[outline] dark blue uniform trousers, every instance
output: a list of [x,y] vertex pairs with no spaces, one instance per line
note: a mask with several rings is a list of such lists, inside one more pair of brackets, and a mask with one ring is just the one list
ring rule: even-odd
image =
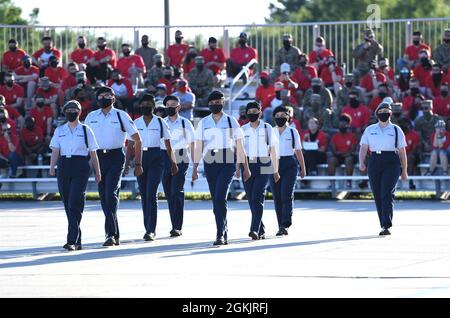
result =
[[58,187],[64,206],[68,221],[68,228],[67,243],[81,245],[81,234],[80,225],[85,202],[85,195],[90,172],[89,157],[85,156],[74,156],[70,158],[61,157],[58,162],[57,175]]
[[98,189],[100,197],[102,209],[105,216],[105,233],[106,237],[114,237],[115,239],[119,239],[120,235],[118,223],[117,212],[119,202],[119,198],[121,179],[124,169],[125,157],[122,148],[120,148],[104,153],[101,151],[97,151],[102,178],[101,182],[98,185]]
[[294,195],[294,190],[295,184],[299,170],[298,162],[294,156],[287,156],[283,157],[280,157],[279,164],[279,169],[280,179],[276,184],[273,178],[270,178],[270,184],[272,191],[275,208],[279,227],[289,228],[292,224],[292,219]]
[[157,191],[162,178],[164,163],[164,159],[163,154],[160,148],[156,147],[157,148],[148,148],[148,150],[143,152],[143,157],[142,161],[143,169],[143,174],[137,178],[138,183],[141,196],[141,200],[143,211],[144,223],[146,234],[155,233],[156,229],[158,204]]
[[[247,182],[243,182],[245,191],[252,215],[250,230],[262,235],[265,233],[265,227],[262,221],[262,217],[264,208],[265,190],[270,176],[274,176],[267,171],[271,165],[270,158],[259,158],[253,161],[249,160],[249,165],[251,176]],[[241,170],[241,177],[243,174],[243,167]]]
[[186,150],[175,150],[177,159],[178,173],[172,177],[171,172],[171,161],[169,156],[165,150],[164,156],[164,169],[162,181],[163,187],[168,204],[169,211],[172,225],[172,229],[181,230],[183,225],[184,203],[185,196],[184,195],[184,188],[185,180],[189,163],[189,159],[186,154]]
[[217,232],[216,237],[224,236],[225,240],[227,240],[227,198],[230,186],[236,170],[235,156],[233,160],[226,160],[226,152],[221,151],[215,156],[217,159],[215,163],[211,158],[204,160],[204,168],[213,203],[213,210],[215,217]]
[[401,168],[399,156],[394,152],[382,152],[381,154],[371,153],[368,163],[368,174],[369,180],[374,197],[380,223],[381,227],[387,229],[392,226],[393,210],[394,194],[396,189],[396,185],[401,174]]

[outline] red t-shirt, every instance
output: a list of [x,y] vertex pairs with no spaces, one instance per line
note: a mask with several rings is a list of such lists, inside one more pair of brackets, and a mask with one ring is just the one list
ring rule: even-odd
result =
[[172,82],[166,79],[167,78],[163,78],[161,79],[160,79],[159,83],[162,83],[166,85],[166,89],[167,89],[166,91],[167,95],[171,95],[174,91],[174,88]]
[[195,61],[196,60],[192,59],[191,60],[187,65],[184,61],[183,66],[183,68],[184,74],[188,74],[190,71],[196,67]]
[[94,55],[94,53],[91,49],[87,48],[83,49],[77,48],[79,49],[75,49],[70,55],[70,59],[74,62],[78,64],[82,64],[80,63],[86,64],[90,58],[91,59]]
[[[332,78],[332,74],[328,67],[321,69],[320,77],[321,77],[323,81],[325,86],[332,86],[334,83]],[[343,83],[343,72],[342,68],[338,67],[335,67],[335,71],[336,75],[341,77],[340,83]]]
[[[382,100],[379,96],[375,96],[375,97],[371,99],[368,105],[369,110],[373,113],[381,102],[382,102]],[[392,96],[388,96],[390,95],[387,96],[392,98]]]
[[30,147],[34,146],[43,140],[44,136],[42,129],[38,126],[34,126],[36,127],[31,131],[26,128],[22,128],[21,133],[21,139],[26,145]]
[[[330,56],[334,56],[334,54],[331,50],[327,49],[324,49],[322,52],[318,53],[318,52],[314,50],[309,53],[308,55],[309,59],[309,63],[313,64],[318,62],[323,59],[325,59]],[[317,71],[318,71],[319,74],[323,69],[329,67],[325,64],[327,63],[325,63],[321,65]]]
[[[17,134],[17,131],[16,120],[11,117],[11,113],[8,109],[9,118],[8,118],[6,123],[10,125],[11,132],[15,134]],[[15,109],[11,109],[15,112],[19,115],[20,115]],[[7,109],[9,108],[7,107],[6,107]]]
[[308,66],[305,66],[307,73],[311,76],[310,80],[306,75],[305,76],[300,68],[301,67],[296,68],[291,78],[299,84],[298,90],[306,91],[307,89],[311,88],[311,79],[314,78],[318,77],[317,69],[312,66],[306,65]]
[[437,87],[435,86],[432,77],[432,75],[431,75],[425,80],[425,84],[426,88],[432,89],[431,90],[434,98],[440,95],[440,89],[442,84],[445,83],[443,78]]
[[[215,50],[211,50],[208,48],[204,48],[200,53],[200,55],[204,57],[205,63],[205,65],[210,62],[226,63],[226,58],[224,52],[221,48],[216,48]],[[220,70],[220,68],[215,65],[212,66],[208,68],[214,73],[212,74],[218,74]]]
[[343,108],[341,114],[347,113],[345,114],[347,114],[352,118],[351,127],[356,128],[362,128],[367,126],[371,115],[369,110],[368,107],[363,104],[360,104],[357,108],[353,108],[348,105]]
[[[316,140],[318,142],[318,146],[319,148],[325,146],[326,148],[328,141],[327,135],[324,132],[319,130]],[[301,137],[302,142],[311,142],[310,136],[310,132],[311,131],[307,130],[302,133],[302,139]]]
[[109,64],[114,68],[116,68],[117,60],[115,51],[109,48],[105,48],[102,52],[102,50],[98,50],[94,53],[94,57],[97,62],[106,57],[112,57],[110,61],[107,63]]
[[129,68],[133,66],[133,63],[135,67],[143,69],[144,74],[146,72],[146,68],[143,59],[140,55],[131,55],[128,57],[123,57],[119,59],[117,63],[117,67],[120,71],[122,76],[128,78],[129,76],[129,71],[128,73]]
[[[51,48],[51,54],[56,57],[59,59],[57,60],[61,60],[62,54],[59,50],[55,48]],[[36,59],[42,58],[41,57],[45,52],[44,48],[37,50],[32,56]],[[47,62],[49,61],[44,61]]]
[[6,105],[10,105],[16,102],[17,98],[23,98],[24,96],[24,90],[22,86],[18,84],[14,84],[14,86],[10,89],[8,89],[6,85],[0,86],[0,95],[2,95],[5,97],[5,101]]
[[70,75],[70,74],[67,70],[62,67],[57,67],[55,68],[51,67],[47,67],[45,71],[45,76],[48,77],[51,82],[56,84],[60,84],[64,79]]
[[254,48],[247,46],[243,48],[239,47],[233,48],[230,53],[230,59],[235,63],[241,65],[249,63],[252,59],[257,59],[258,57],[257,51]]
[[27,53],[23,50],[19,48],[17,48],[17,50],[13,52],[9,50],[4,53],[3,56],[2,64],[7,66],[9,71],[15,71],[18,67],[22,66],[22,57],[27,55]]
[[419,58],[419,52],[422,50],[427,50],[428,52],[428,56],[431,56],[431,48],[427,45],[423,43],[421,43],[418,48],[413,45],[407,46],[404,51],[404,54],[407,55],[409,60],[414,61],[418,60]]
[[395,74],[393,69],[389,67],[388,67],[387,71],[387,75],[385,74],[380,70],[381,74],[382,73],[388,78],[393,81],[395,81]]
[[421,64],[419,64],[415,66],[413,70],[414,76],[414,77],[418,79],[419,81],[420,86],[426,86],[426,81],[429,76],[431,76],[431,68],[427,70],[425,70]]
[[22,76],[29,76],[34,74],[38,75],[38,76],[35,81],[38,82],[39,77],[40,73],[39,68],[33,65],[31,65],[29,69],[25,69],[25,67],[23,66],[18,67],[15,71],[16,74]]
[[405,133],[406,147],[406,153],[409,154],[413,152],[419,144],[420,142],[420,138],[416,131],[412,130],[410,130],[406,135]]
[[179,68],[182,66],[184,56],[185,56],[188,51],[189,47],[189,45],[181,43],[182,44],[173,44],[168,47],[166,51],[166,53],[170,60],[170,66],[173,66]]
[[335,145],[335,150],[338,152],[349,152],[352,150],[353,146],[357,145],[357,140],[355,136],[351,133],[350,132],[344,133],[345,134],[339,132],[339,133],[334,134],[331,139],[331,144]]
[[[290,91],[291,96],[296,96],[297,92],[297,89],[294,87],[289,88],[290,81],[282,80],[279,78],[276,80],[279,81],[283,83],[285,89],[286,89]],[[296,105],[298,104],[297,102]]]
[[300,135],[302,131],[302,127],[300,121],[296,120],[298,119],[292,118],[291,121],[291,127],[293,122],[294,125],[297,130]]
[[49,99],[54,96],[59,94],[56,88],[54,87],[50,87],[50,89],[46,91],[41,87],[39,87],[36,91],[36,95],[42,95],[45,99]]
[[[3,134],[0,134],[0,153],[7,158],[10,153],[9,146],[8,148],[8,143],[6,140],[6,139]],[[10,136],[12,144],[15,146],[16,150],[15,152],[19,154],[21,153],[20,145],[18,136],[14,133],[11,133]]]
[[76,86],[77,85],[77,81],[75,77],[73,75],[69,74],[69,76],[68,76],[64,79],[62,83],[61,88],[63,92]]
[[16,126],[15,122],[21,115],[16,109],[10,106],[6,105],[6,107],[5,107],[8,113],[9,120],[10,120],[14,123],[14,127]]
[[436,97],[435,97],[433,101],[433,111],[434,113],[444,117],[450,116],[450,95],[449,95],[445,98],[444,98],[440,95]]
[[[362,88],[366,89],[366,92],[370,92],[375,89],[374,88],[372,78],[370,75],[371,74],[366,74],[361,78],[360,85]],[[382,73],[378,71],[376,71],[376,79],[378,83],[386,83],[386,76]]]
[[47,132],[47,121],[49,118],[53,118],[54,115],[52,110],[50,106],[43,106],[41,111],[38,110],[38,107],[34,107],[30,110],[29,115],[35,119],[36,127],[40,127],[44,134],[45,136]]
[[273,85],[269,85],[266,89],[264,86],[260,85],[256,90],[255,96],[255,100],[259,102],[260,103],[266,99],[269,95],[271,95],[275,94],[275,90]]
[[[450,132],[446,131],[445,134],[445,140],[443,145],[442,148],[438,148],[433,146],[433,149],[448,149],[450,146]],[[435,132],[433,132],[430,137],[430,143],[433,144],[435,135]]]

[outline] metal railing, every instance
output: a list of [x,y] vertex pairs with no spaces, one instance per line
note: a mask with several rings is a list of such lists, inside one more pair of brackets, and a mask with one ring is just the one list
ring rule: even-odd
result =
[[[246,89],[258,76],[257,63],[259,62],[255,59],[252,59],[251,61],[246,64],[236,76],[235,76],[230,84],[230,88],[229,105],[229,114],[231,114],[232,108],[232,104]],[[247,80],[246,82],[237,93],[233,96],[233,91],[236,84],[240,79],[244,74]],[[250,70],[253,66],[254,68],[254,72],[252,76],[250,78]]]
[[[54,40],[55,46],[63,51],[63,62],[67,61],[69,53],[75,48],[77,36],[84,35],[88,37],[90,47],[94,49],[96,37],[102,36],[109,40],[109,46],[120,53],[120,46],[124,41],[133,44],[135,49],[140,45],[140,35],[146,34],[150,36],[152,46],[162,49],[164,45],[164,33],[167,28],[171,34],[178,29],[183,30],[187,41],[194,44],[199,50],[206,46],[209,36],[216,36],[228,57],[231,46],[233,47],[238,34],[244,30],[249,36],[249,44],[258,50],[258,63],[262,69],[273,67],[277,50],[282,47],[282,34],[287,33],[293,34],[293,44],[298,47],[304,52],[309,53],[313,48],[315,38],[320,35],[325,38],[327,47],[334,52],[340,64],[346,63],[349,73],[356,66],[351,54],[354,47],[362,41],[362,33],[367,28],[366,21],[341,21],[333,22],[233,25],[217,25],[201,26],[197,25],[179,26],[82,26],[0,25],[0,47],[7,51],[8,42],[9,38],[16,38],[27,52],[31,54],[41,47],[41,40],[44,35],[50,35]],[[434,49],[441,43],[444,29],[450,28],[450,17],[444,18],[403,19],[381,20],[379,29],[375,30],[376,39],[383,45],[385,54],[391,61],[391,65],[395,68],[395,61],[403,55],[404,48],[411,43],[411,36],[413,31],[418,30],[422,32],[424,41]]]

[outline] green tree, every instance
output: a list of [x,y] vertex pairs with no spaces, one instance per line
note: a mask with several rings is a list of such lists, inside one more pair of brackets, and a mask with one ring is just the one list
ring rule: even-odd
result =
[[[4,24],[25,25],[29,22],[21,17],[22,11],[20,7],[15,6],[11,0],[0,0],[0,24]],[[38,17],[39,9],[34,8],[31,13],[30,17],[32,21]]]

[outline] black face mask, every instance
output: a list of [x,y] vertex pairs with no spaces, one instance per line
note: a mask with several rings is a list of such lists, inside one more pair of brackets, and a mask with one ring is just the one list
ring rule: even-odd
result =
[[397,113],[392,113],[393,117],[398,119],[399,118],[401,117],[402,113],[400,112],[395,112]]
[[281,93],[282,92],[278,91],[276,93],[276,98],[279,100],[281,100]]
[[299,64],[301,67],[305,67],[306,65],[306,61],[301,61],[303,62],[299,62]]
[[163,62],[159,61],[154,64],[158,67],[162,67],[162,63]]
[[269,85],[269,80],[266,78],[261,78],[261,84],[266,87]]
[[346,127],[339,127],[339,129],[340,133],[344,134],[347,133],[348,128]]
[[111,99],[102,99],[97,101],[98,106],[103,109],[106,108],[110,107],[113,104],[113,100]]
[[238,42],[241,47],[245,47],[246,45],[246,40],[244,39],[240,39]]
[[382,122],[387,122],[389,120],[390,116],[390,114],[388,113],[380,113],[382,114],[377,114],[377,118]]
[[26,129],[30,131],[33,131],[35,127],[35,124],[33,123],[28,123],[30,124],[26,124]]
[[78,113],[74,112],[69,112],[65,113],[65,114],[67,121],[72,122],[76,121],[78,117]]
[[413,43],[415,46],[419,46],[420,42],[420,40],[414,40]]
[[120,84],[121,80],[117,78],[112,80],[117,84]]
[[276,117],[275,120],[276,125],[279,127],[283,127],[287,122],[287,118],[281,117]]
[[43,102],[38,102],[36,103],[37,107],[41,108],[45,106],[45,103]]
[[98,49],[100,50],[104,50],[106,47],[106,45],[98,45]]
[[387,93],[383,92],[379,92],[379,94],[378,94],[381,99],[385,99],[383,98],[387,97]]
[[165,77],[164,78],[168,80],[170,80],[172,78],[171,74],[167,74],[163,76]]
[[400,127],[404,134],[408,134],[410,129],[409,128],[408,126],[401,125]]
[[2,124],[6,123],[7,120],[6,117],[0,117],[0,123],[2,123]]
[[353,83],[351,82],[345,82],[345,86],[348,88],[351,88],[353,85]]
[[171,117],[176,115],[178,113],[176,107],[175,108],[173,107],[169,107],[166,109],[167,115]]
[[431,64],[429,60],[427,60],[429,59],[424,57],[420,59],[421,63],[423,67],[423,68],[427,69],[431,68]]
[[319,94],[321,90],[321,86],[313,85],[312,88],[313,93],[315,94]]
[[80,102],[84,102],[86,99],[86,97],[85,96],[81,96],[76,99]]
[[10,80],[5,82],[6,86],[11,87],[9,88],[13,87],[14,83],[14,82]]
[[353,108],[357,108],[359,105],[360,104],[358,99],[354,98],[350,98],[349,101],[350,106]]
[[196,65],[196,67],[199,71],[203,71],[204,67],[204,65]]
[[141,114],[145,116],[149,116],[152,115],[153,111],[153,108],[151,107],[141,107]]
[[291,42],[287,40],[284,40],[283,43],[283,45],[285,49],[289,49],[291,46]]
[[412,96],[416,96],[419,95],[419,88],[410,88],[411,94]]
[[84,43],[79,43],[78,46],[80,49],[84,49],[86,46],[86,44]]
[[9,47],[9,50],[13,52],[15,52],[17,49],[17,47]]
[[130,56],[131,52],[129,50],[125,50],[123,51],[122,52],[125,57],[126,57]]
[[147,42],[141,42],[142,46],[144,47],[148,47],[149,43]]
[[432,74],[432,79],[434,86],[439,86],[441,82],[443,74],[442,73],[438,73],[436,74]]
[[448,96],[448,91],[443,91],[445,90],[441,91],[441,96],[445,98]]
[[215,105],[209,105],[209,110],[210,108],[211,113],[216,114],[220,113],[223,109],[223,105],[221,104],[217,105],[217,104]]
[[80,79],[76,82],[79,84],[83,84],[84,85],[85,84],[85,80],[84,79]]
[[259,118],[259,114],[247,114],[247,118],[248,118],[251,123],[252,121],[252,123],[257,121]]
[[53,67],[57,67],[58,66],[58,62],[56,61],[52,61],[51,63],[50,61],[50,66]]
[[27,61],[23,63],[23,65],[25,68],[29,68],[31,66],[31,62]]
[[450,44],[450,39],[444,39],[443,42],[447,44]]
[[175,37],[175,40],[177,44],[181,44],[183,38],[181,37]]

